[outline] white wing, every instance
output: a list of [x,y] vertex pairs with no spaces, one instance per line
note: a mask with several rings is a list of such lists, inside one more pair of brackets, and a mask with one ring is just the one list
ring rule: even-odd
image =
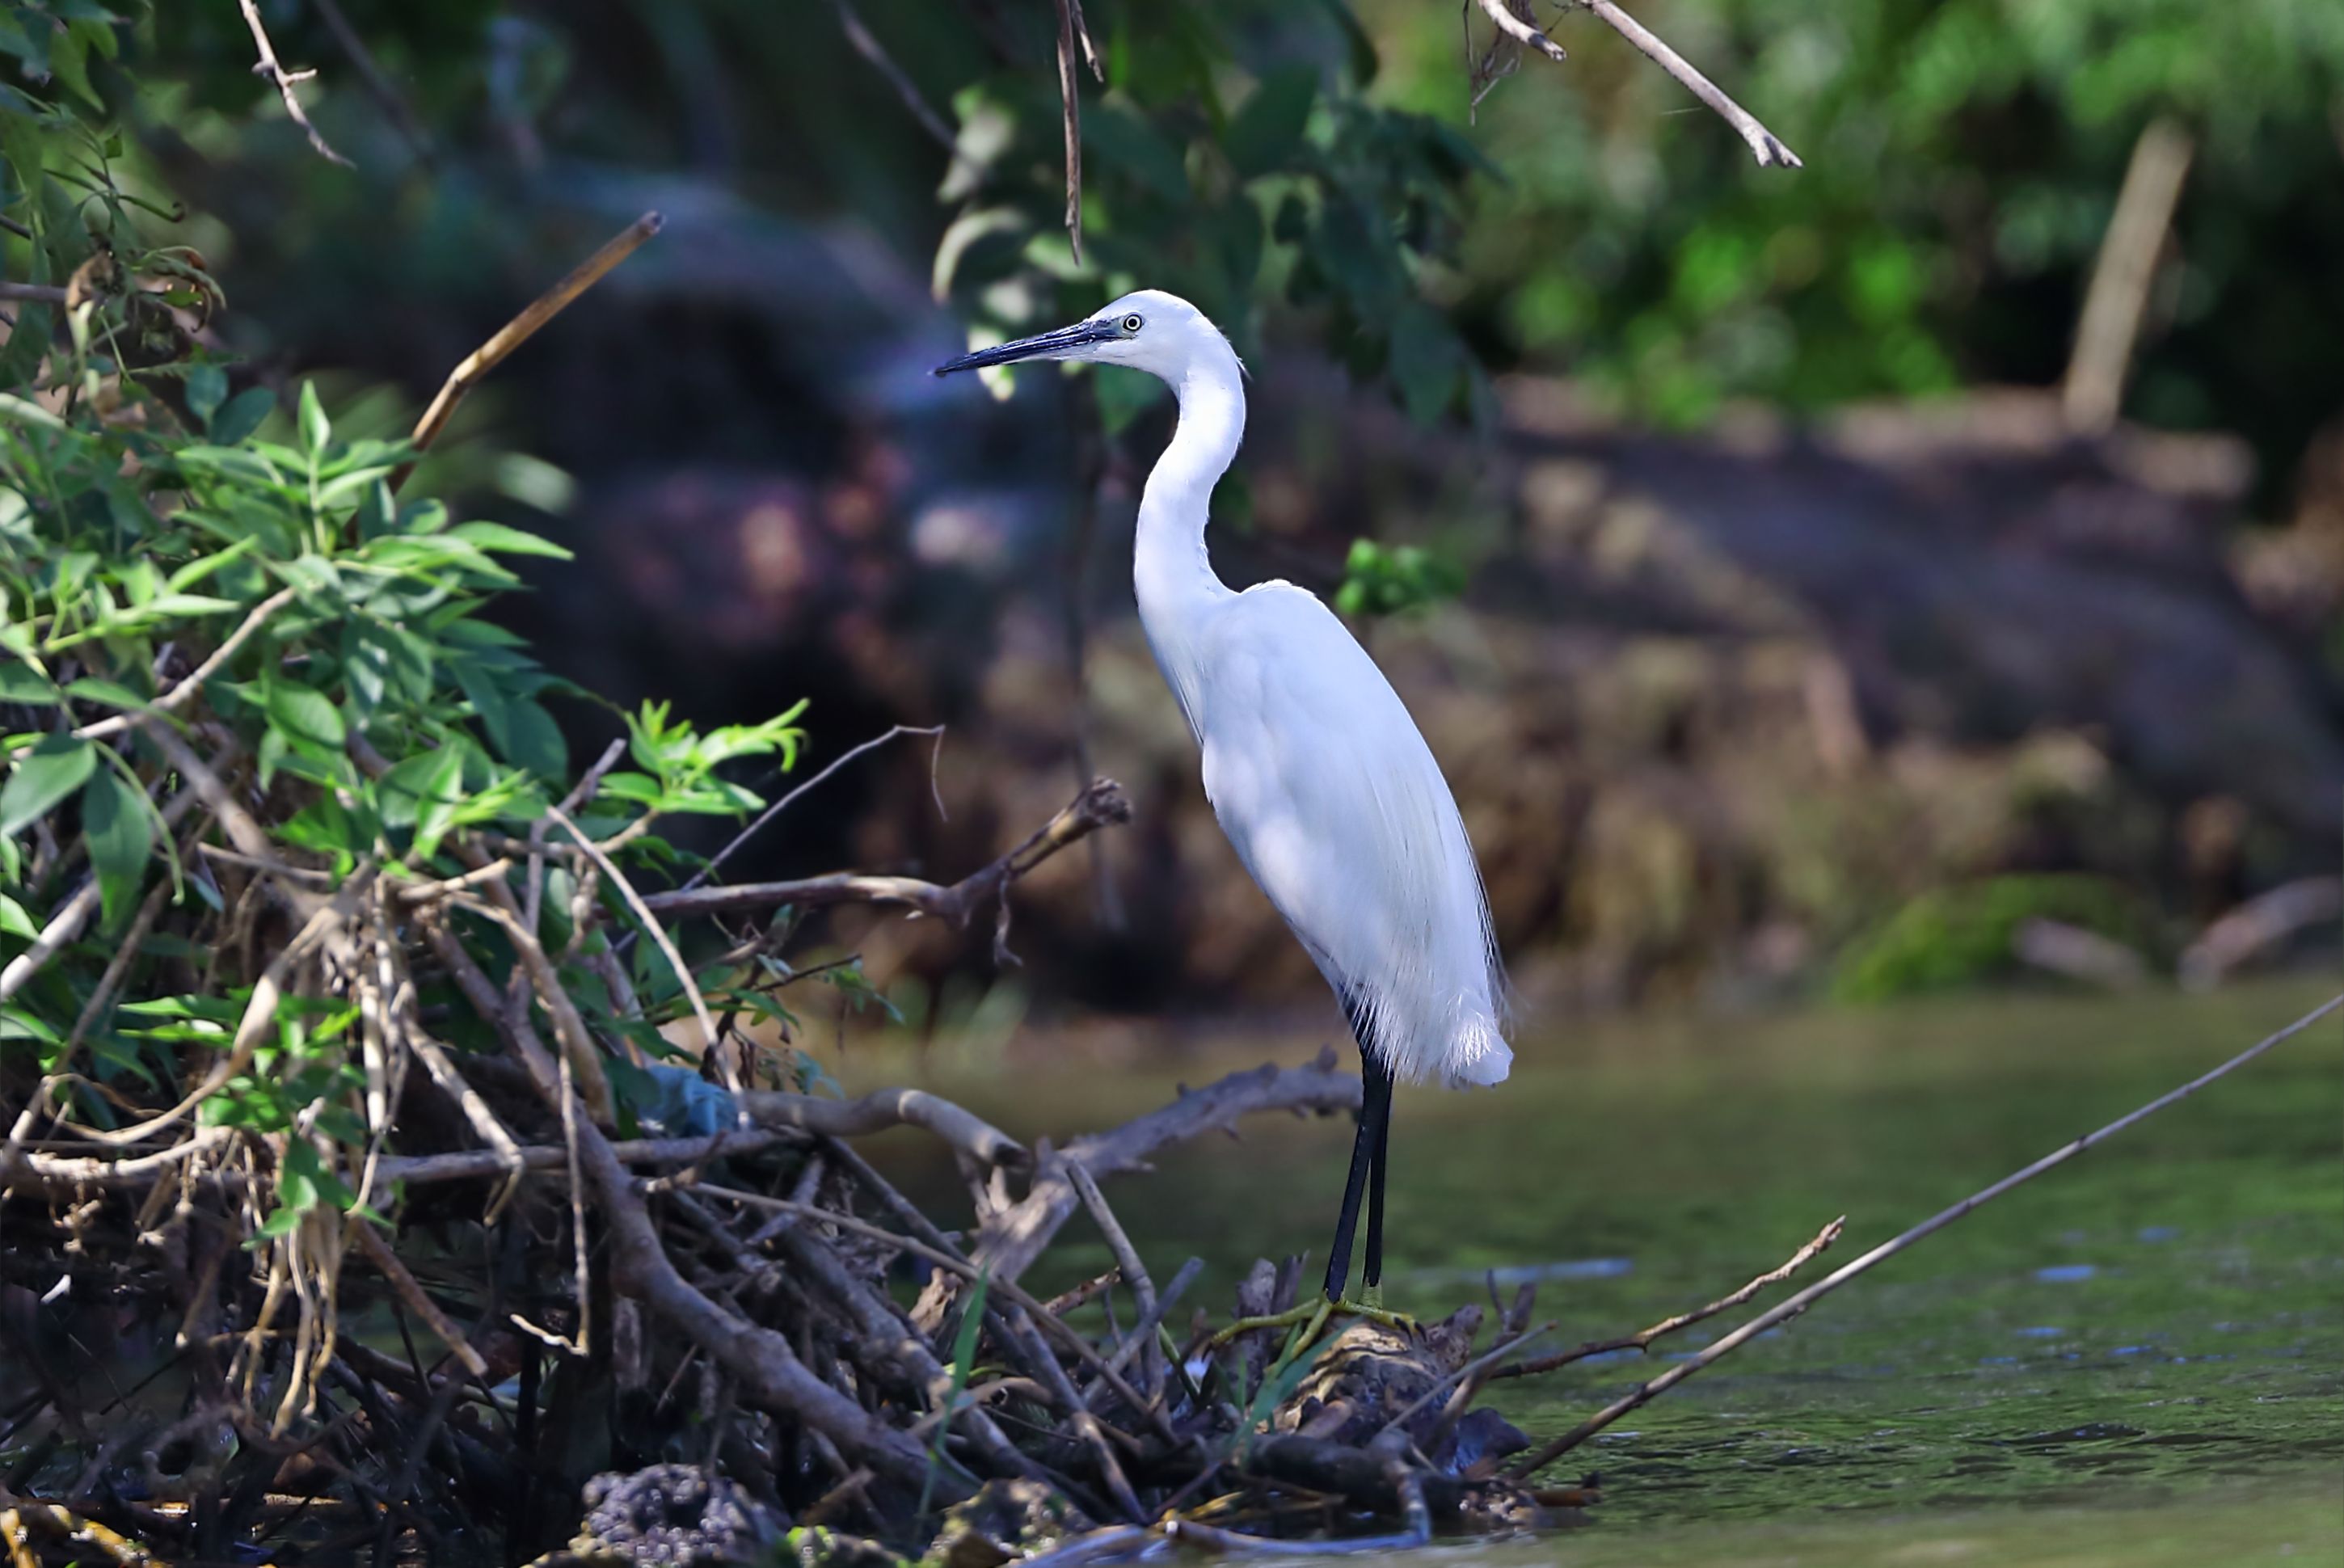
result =
[[1202,746],[1204,784],[1223,828],[1248,868],[1338,991],[1360,1012],[1378,1054],[1404,1079],[1490,1084],[1505,1078],[1511,1057],[1501,1033],[1504,988],[1478,866],[1451,793],[1410,715],[1367,652],[1316,596],[1285,582],[1265,582],[1221,602],[1202,628],[1196,647],[1204,711],[1191,714]]

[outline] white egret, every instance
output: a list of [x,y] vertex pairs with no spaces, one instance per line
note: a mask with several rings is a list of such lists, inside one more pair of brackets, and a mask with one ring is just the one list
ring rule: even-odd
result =
[[1032,359],[1082,360],[1148,371],[1169,385],[1178,402],[1177,430],[1148,478],[1138,512],[1134,576],[1140,622],[1202,752],[1203,784],[1220,824],[1243,864],[1316,962],[1342,1005],[1362,1051],[1363,1103],[1324,1290],[1329,1301],[1342,1302],[1363,1189],[1368,1220],[1362,1278],[1370,1303],[1379,1294],[1387,1153],[1393,1080],[1490,1086],[1506,1077],[1512,1057],[1502,1035],[1505,988],[1478,865],[1452,794],[1427,744],[1380,670],[1332,612],[1308,591],[1278,580],[1234,592],[1212,571],[1206,541],[1209,497],[1238,449],[1246,416],[1242,365],[1225,337],[1197,308],[1166,292],[1129,293],[1082,322],[954,359],[935,374]]

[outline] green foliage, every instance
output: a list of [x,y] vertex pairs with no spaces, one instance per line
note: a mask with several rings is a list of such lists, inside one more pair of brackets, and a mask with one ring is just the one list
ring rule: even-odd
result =
[[1465,587],[1466,573],[1462,566],[1446,556],[1414,545],[1388,548],[1369,539],[1356,539],[1346,559],[1344,580],[1337,591],[1335,605],[1341,613],[1355,616],[1422,612],[1438,602],[1456,597]]
[[[957,157],[941,193],[953,212],[933,267],[937,290],[1005,336],[1056,324],[1136,287],[1163,288],[1190,298],[1229,331],[1242,352],[1255,343],[1257,300],[1281,297],[1317,318],[1329,345],[1361,379],[1382,379],[1409,412],[1425,420],[1473,410],[1488,396],[1475,359],[1429,296],[1435,269],[1458,243],[1458,205],[1469,178],[1489,168],[1469,138],[1438,118],[1379,106],[1369,96],[1376,55],[1342,3],[1314,6],[1095,5],[1086,9],[1101,41],[1106,85],[1083,78],[1084,263],[1076,265],[1064,225],[1060,102],[1047,35],[999,69],[967,76],[977,52],[956,63]],[[1150,382],[1102,377],[1101,396],[1110,430],[1158,394]]]
[[2097,877],[2058,875],[2010,875],[1925,893],[1904,905],[1873,933],[1854,943],[1841,959],[1832,982],[1832,996],[1842,1002],[1872,1003],[1913,994],[1955,988],[2006,974],[2014,967],[2013,941],[2023,924],[2037,917],[2073,925],[2137,948],[2145,943],[2138,913],[2119,887]]
[[[495,599],[521,586],[512,560],[569,557],[555,541],[499,522],[458,521],[442,501],[399,490],[418,454],[407,442],[342,434],[316,383],[302,383],[290,409],[192,339],[160,302],[204,314],[222,303],[197,258],[144,238],[159,207],[116,179],[125,141],[64,55],[88,26],[115,38],[95,7],[63,7],[67,25],[24,7],[0,19],[0,54],[38,34],[66,106],[0,88],[0,154],[14,187],[11,217],[33,234],[14,252],[35,278],[75,278],[71,309],[45,298],[19,301],[0,372],[0,963],[21,957],[85,885],[99,892],[95,918],[21,980],[0,1014],[0,1077],[20,1088],[30,1067],[61,1083],[70,1120],[108,1128],[177,1101],[214,1062],[196,1118],[271,1141],[277,1199],[256,1242],[292,1234],[311,1209],[357,1205],[357,1150],[381,1138],[359,1046],[390,997],[350,972],[297,964],[284,981],[260,974],[294,933],[253,927],[254,871],[312,890],[379,875],[410,892],[441,886],[487,860],[480,835],[531,835],[573,782],[562,733],[545,703],[574,693],[490,616]],[[794,766],[803,703],[773,721],[701,733],[653,703],[628,721],[635,770],[613,774],[581,813],[610,855],[642,872],[682,858],[651,828],[668,813],[743,814],[764,804],[725,770]],[[680,985],[643,943],[633,1013],[585,965],[611,951],[601,927],[629,918],[615,888],[559,863],[549,873],[542,938],[591,1028],[657,1050],[659,1026],[685,1009]],[[457,927],[465,949],[500,988],[517,973],[510,935],[477,923]],[[228,816],[246,818],[266,845],[224,833]],[[217,783],[204,789],[188,755],[205,758]]]
[[[1481,103],[1475,137],[1509,179],[1474,185],[1456,297],[1471,332],[1499,358],[1567,367],[1632,412],[1679,425],[1704,420],[1725,399],[1756,397],[1812,408],[1858,397],[1925,395],[1973,380],[2046,382],[2063,365],[2082,290],[2136,138],[2151,117],[2169,115],[2198,138],[2198,154],[2178,220],[2178,268],[2153,308],[2134,407],[2154,420],[2248,428],[2290,460],[2307,431],[2344,400],[2344,372],[2301,339],[2299,323],[2344,309],[2334,268],[2305,264],[2344,237],[2344,202],[2330,115],[2344,76],[2344,7],[2267,0],[2209,7],[2187,0],[1857,1],[1818,6],[1760,0],[1671,0],[1637,12],[1803,156],[1802,171],[1758,171],[1737,138],[1591,17],[1562,9],[1555,35],[1572,52],[1566,66],[1531,59]],[[1399,104],[1462,120],[1466,112],[1455,15],[1407,0],[1378,0],[1365,8],[1386,49],[1385,91]]]

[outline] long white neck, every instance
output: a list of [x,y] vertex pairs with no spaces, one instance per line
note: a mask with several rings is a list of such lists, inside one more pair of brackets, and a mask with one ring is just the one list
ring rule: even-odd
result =
[[1214,605],[1232,596],[1212,570],[1205,536],[1212,491],[1228,467],[1242,439],[1246,412],[1239,363],[1225,344],[1217,354],[1199,354],[1173,389],[1180,409],[1177,430],[1146,484],[1138,511],[1133,578],[1141,622],[1158,663],[1195,731],[1201,723],[1195,640]]

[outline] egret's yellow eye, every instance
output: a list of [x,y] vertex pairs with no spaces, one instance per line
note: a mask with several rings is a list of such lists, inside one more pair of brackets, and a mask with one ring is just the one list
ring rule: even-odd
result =
[[1135,334],[1142,328],[1143,322],[1141,316],[1135,313],[1127,315],[1120,323],[1121,329],[1127,334]]

